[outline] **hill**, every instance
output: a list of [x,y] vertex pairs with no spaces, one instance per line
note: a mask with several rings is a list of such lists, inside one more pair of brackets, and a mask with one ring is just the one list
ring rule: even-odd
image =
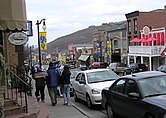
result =
[[47,50],[48,52],[59,51],[63,52],[63,51],[67,50],[68,46],[68,45],[73,44],[81,44],[85,43],[92,44],[93,36],[94,31],[101,30],[109,31],[117,29],[124,28],[126,27],[126,21],[122,21],[120,22],[114,22],[108,23],[104,23],[100,26],[89,26],[88,28],[81,30],[78,31],[68,35],[60,37],[48,43],[48,50]]

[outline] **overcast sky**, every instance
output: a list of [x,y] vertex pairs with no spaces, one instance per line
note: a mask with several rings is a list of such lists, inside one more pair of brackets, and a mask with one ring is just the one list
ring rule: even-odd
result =
[[[166,4],[166,0],[26,0],[27,19],[33,21],[33,37],[30,37],[28,41],[29,45],[37,45],[37,31],[36,33],[37,28],[35,24],[36,24],[37,20],[42,20],[40,19],[46,18],[47,34],[47,42],[49,42],[59,37],[69,34],[79,30],[84,29],[92,25],[98,26],[102,24],[103,23],[116,22],[126,20],[125,14],[128,13],[138,10],[141,11],[149,11],[157,9],[163,9]],[[42,31],[42,23],[40,26],[40,31]]]

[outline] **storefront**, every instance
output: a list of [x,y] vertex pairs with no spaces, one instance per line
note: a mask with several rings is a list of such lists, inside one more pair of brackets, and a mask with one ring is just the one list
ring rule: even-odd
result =
[[143,63],[147,65],[148,65],[150,71],[153,70],[154,70],[159,66],[163,64],[165,64],[165,57],[161,56],[161,52],[165,49],[165,28],[154,28],[150,30],[149,30],[147,26],[145,26],[141,32],[141,39],[139,39],[139,41],[132,43],[137,43],[137,46],[129,46],[128,60],[128,64],[132,63],[130,62],[139,63]]

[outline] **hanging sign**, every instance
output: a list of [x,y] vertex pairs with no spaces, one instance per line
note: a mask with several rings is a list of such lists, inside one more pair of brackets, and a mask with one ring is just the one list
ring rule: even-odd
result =
[[21,45],[25,44],[28,40],[28,38],[26,34],[22,32],[18,32],[10,34],[8,38],[9,42],[13,44],[14,45]]
[[39,32],[40,38],[39,36],[40,42],[40,49],[43,50],[47,50],[47,45],[46,32]]

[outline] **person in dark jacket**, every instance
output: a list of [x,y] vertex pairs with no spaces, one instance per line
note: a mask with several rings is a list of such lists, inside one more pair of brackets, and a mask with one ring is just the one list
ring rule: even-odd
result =
[[70,66],[66,65],[65,64],[64,69],[62,73],[61,77],[63,84],[63,93],[64,101],[64,105],[69,105],[70,99],[70,77],[71,73],[69,69],[69,67]]
[[47,71],[48,75],[46,81],[49,94],[51,100],[52,106],[55,106],[57,103],[57,91],[58,83],[58,79],[60,75],[59,68],[58,70],[57,64],[55,64],[51,62],[50,61],[49,67]]
[[39,101],[41,97],[41,100],[44,104],[45,96],[45,92],[44,94],[45,86],[45,80],[46,76],[44,75],[43,74],[41,71],[36,72],[33,76],[33,77],[35,80],[35,86],[36,88],[35,95],[37,99],[37,101]]

